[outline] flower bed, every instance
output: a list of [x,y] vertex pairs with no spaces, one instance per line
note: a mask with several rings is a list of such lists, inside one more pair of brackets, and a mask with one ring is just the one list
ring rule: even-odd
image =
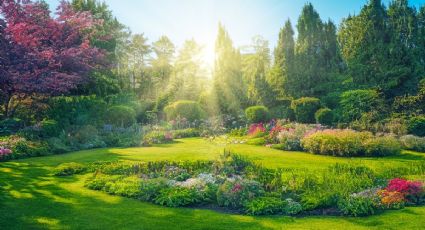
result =
[[177,162],[162,161],[158,162],[101,162],[84,165],[73,163],[68,163],[58,166],[53,173],[58,176],[67,176],[80,173],[90,173],[85,186],[90,189],[103,191],[113,195],[119,195],[170,207],[192,206],[203,206],[252,215],[270,215],[274,214],[291,215],[302,215],[331,213],[358,216],[372,215],[387,209],[402,208],[406,206],[423,204],[425,195],[422,183],[398,179],[387,180],[392,178],[415,173],[422,175],[425,171],[425,164],[421,163],[401,168],[387,168],[378,173],[367,167],[347,164],[337,164],[322,172],[313,172],[299,171],[295,169],[270,169],[262,167],[239,155],[225,153],[217,161]]

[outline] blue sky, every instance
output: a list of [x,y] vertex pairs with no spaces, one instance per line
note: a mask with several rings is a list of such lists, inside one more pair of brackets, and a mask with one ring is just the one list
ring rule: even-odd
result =
[[[269,41],[272,49],[276,44],[279,31],[287,17],[295,25],[301,9],[306,2],[311,2],[324,20],[330,19],[338,25],[342,18],[350,14],[358,13],[367,0],[312,0],[308,1],[300,0],[105,0],[120,22],[128,26],[135,33],[144,33],[152,43],[161,35],[167,35],[176,45],[181,45],[184,40],[193,38],[207,46],[212,46],[214,43],[218,22],[223,22],[236,46],[248,45],[254,35],[261,35]],[[425,4],[425,0],[409,0],[410,4],[418,7]],[[53,10],[60,0],[47,0]],[[387,4],[390,0],[382,1]]]

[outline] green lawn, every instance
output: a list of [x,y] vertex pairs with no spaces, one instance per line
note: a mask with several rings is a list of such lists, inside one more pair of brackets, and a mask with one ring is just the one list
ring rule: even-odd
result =
[[243,145],[235,145],[227,146],[195,138],[178,140],[172,144],[150,147],[119,149],[121,148],[99,149],[52,156],[0,163],[0,229],[424,229],[425,223],[425,207],[406,208],[398,211],[388,211],[383,214],[366,218],[320,217],[306,217],[302,218],[284,217],[256,217],[225,214],[207,210],[180,208],[168,208],[121,197],[108,195],[106,193],[90,190],[83,187],[85,175],[62,178],[51,176],[51,169],[62,162],[90,162],[102,160],[143,160],[147,161],[162,160],[198,160],[215,159],[226,148],[238,153],[243,154],[269,167],[306,168],[312,170],[322,169],[336,162],[355,162],[374,167],[385,167],[385,165],[401,165],[416,161],[424,161],[425,157],[422,153],[405,152],[400,156],[377,159],[366,158],[358,159],[348,159],[314,155],[296,152],[285,152],[262,147]]

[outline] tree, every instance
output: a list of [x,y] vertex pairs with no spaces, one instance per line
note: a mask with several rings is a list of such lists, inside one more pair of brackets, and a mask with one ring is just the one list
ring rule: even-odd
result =
[[243,73],[244,79],[247,84],[247,94],[249,101],[251,105],[255,105],[259,104],[269,106],[273,106],[275,97],[272,89],[266,79],[266,74],[270,67],[270,51],[268,45],[268,41],[260,36],[255,36],[252,40],[252,45],[250,46],[252,53],[242,55]]
[[4,33],[10,48],[7,53],[7,58],[10,62],[5,65],[4,70],[8,73],[2,76],[2,82],[6,82],[1,89],[6,98],[4,105],[7,116],[11,115],[10,106],[12,102],[18,95],[26,97],[35,94],[53,95],[66,93],[75,88],[80,84],[86,81],[88,73],[93,69],[103,64],[104,54],[101,50],[91,47],[90,40],[94,26],[102,22],[93,19],[89,12],[75,12],[68,3],[62,2],[57,12],[58,17],[52,18],[47,6],[41,2],[29,2],[21,3],[10,0],[1,2],[0,12],[7,24]]
[[158,91],[163,91],[167,85],[171,75],[173,68],[172,63],[173,57],[175,50],[175,46],[167,36],[161,36],[157,41],[152,44],[152,48],[154,52],[156,57],[152,61],[152,72],[154,79],[155,89]]
[[215,104],[218,105],[219,112],[237,115],[247,104],[246,87],[241,70],[241,55],[238,49],[234,49],[232,41],[224,27],[220,23],[215,47],[216,59],[213,77],[214,85],[213,94],[215,98]]
[[268,76],[268,83],[272,86],[274,91],[281,97],[285,96],[288,90],[283,89],[286,85],[287,76],[293,74],[294,62],[294,53],[295,49],[294,32],[289,18],[285,23],[284,27],[280,30],[278,42],[277,46],[274,51],[274,65]]

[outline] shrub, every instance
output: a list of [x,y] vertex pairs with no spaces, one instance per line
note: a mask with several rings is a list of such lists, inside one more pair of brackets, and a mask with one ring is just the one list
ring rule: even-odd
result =
[[279,144],[281,144],[280,148],[283,150],[296,151],[302,150],[301,143],[302,138],[308,134],[313,133],[317,131],[317,127],[313,127],[308,125],[295,123],[296,124],[292,124],[285,126],[285,129],[284,129],[277,134],[277,139]]
[[274,107],[269,110],[270,112],[270,117],[277,119],[284,119],[292,121],[295,120],[295,116],[294,111],[291,109],[290,104],[286,106],[282,106]]
[[395,137],[389,136],[385,136],[381,137],[376,137],[362,141],[364,142],[365,150],[365,155],[368,156],[383,156],[396,155],[401,153],[401,146],[399,142]]
[[143,131],[141,127],[139,125],[135,124],[131,126],[126,128],[112,128],[111,126],[111,130],[105,130],[102,134],[102,139],[105,143],[107,146],[120,147],[133,147],[140,146],[142,142],[143,135]]
[[12,119],[7,119],[0,121],[0,136],[5,135],[9,135],[17,132],[17,131],[23,127],[23,123],[20,119],[14,118]]
[[263,124],[261,123],[254,123],[249,126],[248,132],[248,136],[255,138],[256,137],[260,137],[265,135],[266,134],[266,130]]
[[315,118],[317,123],[325,125],[330,125],[333,123],[334,119],[334,115],[332,110],[327,108],[324,108],[317,110],[315,114]]
[[40,124],[41,132],[41,136],[45,138],[50,137],[54,137],[58,135],[59,134],[61,129],[60,128],[56,120],[43,120]]
[[408,131],[409,133],[417,136],[424,137],[425,135],[425,116],[416,116],[418,117],[413,117],[409,122],[408,127]]
[[286,202],[281,200],[281,199],[273,197],[259,197],[245,203],[244,207],[247,214],[254,215],[270,215],[283,213],[286,205]]
[[164,108],[164,112],[166,113],[167,120],[173,120],[179,118],[184,118],[191,122],[198,120],[199,120],[205,117],[205,113],[201,107],[197,102],[193,101],[189,101],[181,100],[182,101],[177,101],[169,105]]
[[308,97],[305,97],[292,101],[291,106],[295,114],[296,119],[298,122],[307,123],[314,123],[315,121],[315,116],[314,118],[315,113],[320,107],[320,100],[317,98]]
[[228,134],[229,136],[236,137],[241,137],[247,135],[248,130],[246,129],[248,128],[234,128],[233,130],[232,128]]
[[83,165],[78,163],[72,162],[68,163],[65,163],[61,164],[54,169],[54,175],[57,176],[68,176],[81,173],[85,171],[86,169],[87,168]]
[[0,147],[0,161],[4,160],[8,160],[10,157],[12,153],[12,150],[8,149],[9,148]]
[[119,105],[117,106],[113,106],[109,108],[107,112],[106,118],[105,120],[111,124],[122,127],[128,127],[132,125],[136,122],[136,112],[131,108],[127,106]]
[[48,118],[57,121],[57,123],[61,128],[65,128],[72,125],[99,125],[103,123],[103,118],[107,107],[106,102],[99,98],[95,96],[61,96],[57,97],[53,97],[49,99],[48,103],[49,109],[48,107],[47,114]]
[[48,139],[47,138],[47,143],[51,152],[55,154],[57,154],[69,152],[71,151],[71,148],[68,146],[66,144],[61,138],[56,137],[52,137]]
[[418,203],[423,195],[424,190],[421,182],[417,181],[410,181],[402,179],[396,178],[389,181],[388,186],[384,189],[388,192],[398,192],[402,194],[406,200],[407,200],[414,203]]
[[173,141],[173,136],[171,132],[157,131],[153,131],[151,132],[150,132],[143,137],[143,143],[146,145],[159,144],[168,143]]
[[121,178],[120,179],[110,183],[105,184],[105,186],[104,190],[110,194],[118,195],[126,197],[139,199],[140,197],[144,195],[141,190],[141,179],[137,176],[131,176],[127,177]]
[[201,201],[200,197],[198,193],[195,189],[190,189],[182,187],[172,187],[170,188],[162,189],[154,200],[155,203],[158,204],[165,206],[171,207],[175,207],[186,206],[188,205],[197,203]]
[[16,159],[20,158],[31,157],[49,155],[50,153],[48,146],[48,145],[42,142],[30,141],[23,138],[18,140],[12,148],[12,158]]
[[303,210],[303,208],[301,204],[289,198],[284,201],[286,201],[286,205],[284,209],[285,214],[290,215],[295,215],[299,213]]
[[193,128],[190,128],[186,129],[174,130],[171,132],[174,139],[184,138],[195,137],[199,137],[200,135],[200,130],[198,129]]
[[421,152],[425,152],[425,137],[419,137],[412,135],[405,135],[400,138],[400,142],[403,147],[404,148],[410,150],[418,151]]
[[253,138],[246,141],[246,144],[251,145],[253,145],[262,146],[266,144],[266,141],[264,137],[260,137],[256,138]]
[[381,200],[380,201],[382,207],[386,209],[399,209],[404,208],[405,204],[405,199],[404,195],[400,192],[396,191],[388,191],[384,189],[377,192]]
[[141,194],[139,197],[140,200],[147,201],[154,201],[160,192],[160,191],[169,187],[168,182],[168,180],[164,178],[155,178],[153,179],[147,179],[142,181],[140,189]]
[[349,197],[341,200],[338,204],[339,209],[341,210],[344,215],[355,216],[355,217],[362,216],[367,216],[372,215],[377,211],[379,204],[378,206],[377,200],[370,197],[360,196],[349,196]]
[[265,122],[269,121],[270,117],[270,114],[268,109],[264,106],[251,106],[253,107],[248,107],[245,111],[245,115],[247,119],[250,123],[256,123]]
[[341,97],[340,103],[342,111],[342,116],[345,121],[349,122],[360,119],[364,113],[368,113],[374,111],[381,111],[384,105],[384,102],[379,93],[375,90],[351,90],[343,93]]
[[221,206],[232,208],[239,208],[243,207],[244,203],[260,196],[264,193],[264,191],[259,182],[248,180],[244,180],[228,179],[220,186],[217,192],[217,203]]
[[[307,136],[302,139],[302,145],[304,149],[312,153],[329,155],[338,156],[360,156],[364,155],[365,151],[364,141],[373,138],[372,134],[367,132],[359,132],[351,130],[338,130],[336,129],[332,130],[328,129],[328,130],[319,131]],[[371,151],[373,150],[371,147]]]

